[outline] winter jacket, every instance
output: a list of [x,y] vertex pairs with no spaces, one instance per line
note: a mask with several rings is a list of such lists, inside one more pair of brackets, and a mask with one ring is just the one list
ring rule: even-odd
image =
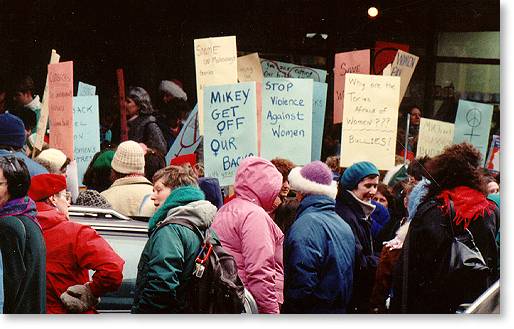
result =
[[148,214],[139,214],[140,207],[146,195],[151,194],[153,190],[153,186],[151,182],[143,176],[128,176],[118,179],[106,190],[100,193],[111,204],[113,209],[127,216],[148,216]]
[[134,119],[127,122],[128,130],[128,139],[135,141],[139,143],[144,143],[148,147],[160,151],[164,156],[167,152],[167,143],[163,135],[161,130],[158,125],[154,116],[152,115],[147,115],[141,114]]
[[372,236],[374,240],[374,250],[379,254],[382,248],[381,241],[379,241],[381,231],[386,227],[390,220],[390,215],[388,209],[378,202],[371,200],[371,202],[375,207],[374,211],[371,214],[371,230]]
[[297,212],[297,218],[287,233],[284,242],[284,303],[282,313],[346,313],[346,308],[350,301],[353,278],[353,270],[355,258],[355,240],[350,226],[335,213],[335,201],[328,196],[316,195],[308,195],[301,202]]
[[[69,221],[63,213],[44,202],[37,202],[37,217],[42,227],[46,246],[47,259],[46,266],[46,283],[47,313],[68,313],[60,299],[61,294],[65,292],[69,286],[84,284],[89,281],[89,270],[95,270],[89,285],[93,294],[98,298],[108,292],[115,291],[121,286],[123,277],[122,273],[125,262],[97,232],[89,226]],[[93,308],[83,313],[97,313]]]
[[0,218],[0,250],[2,251],[4,276],[4,304],[3,313],[10,314],[44,314],[46,309],[45,276],[46,248],[41,229],[36,222],[25,216],[8,216]]
[[150,236],[143,250],[138,266],[138,271],[132,313],[190,313],[186,300],[186,296],[195,266],[195,260],[201,249],[201,243],[197,234],[187,227],[177,224],[168,224],[159,227],[159,223],[164,222],[172,218],[180,218],[185,219],[198,227],[201,231],[205,231],[211,224],[217,209],[209,201],[199,200],[169,210],[165,219],[158,222],[156,228],[150,230]]
[[209,201],[219,209],[223,206],[223,197],[220,185],[218,179],[213,177],[202,177],[198,179],[198,183],[200,188],[204,193],[207,201]]
[[282,181],[282,176],[270,162],[256,157],[243,160],[237,170],[234,188],[236,197],[223,206],[218,212],[212,225],[219,237],[223,247],[234,256],[238,267],[238,274],[245,286],[254,297],[258,306],[259,313],[279,313],[279,304],[283,304],[283,261],[282,257],[283,233],[266,212],[272,209],[273,202],[280,192]]
[[30,176],[32,177],[36,175],[48,173],[48,170],[38,163],[31,159],[24,153],[20,151],[14,151],[16,152],[6,150],[4,149],[0,149],[0,156],[13,155],[15,155],[18,159],[22,159],[27,166]]
[[3,267],[2,254],[0,249],[0,314],[2,314],[3,313],[4,297],[3,277]]
[[[416,214],[411,222],[399,261],[395,271],[396,275],[393,284],[395,295],[391,303],[392,311],[396,313],[454,313],[459,304],[473,301],[490,285],[498,279],[497,264],[499,258],[495,240],[499,218],[499,209],[494,205],[494,211],[477,212],[481,215],[470,223],[469,229],[473,235],[475,243],[491,271],[489,277],[481,281],[466,282],[466,291],[455,293],[452,288],[445,285],[448,266],[448,255],[451,242],[451,232],[449,228],[449,215],[445,214],[445,209],[441,200],[432,198],[421,203],[417,209]],[[465,198],[469,198],[469,193],[460,193]],[[463,228],[454,224],[454,229]],[[476,200],[467,199],[476,204]],[[404,290],[404,283],[407,290]]]
[[379,259],[379,255],[374,250],[374,244],[371,232],[371,220],[365,213],[360,202],[347,190],[341,189],[336,199],[336,204],[335,209],[336,213],[350,225],[355,238],[355,260],[352,295],[352,300],[348,309],[348,313],[357,313],[368,312],[369,308],[369,300],[372,290],[374,284],[375,274]]

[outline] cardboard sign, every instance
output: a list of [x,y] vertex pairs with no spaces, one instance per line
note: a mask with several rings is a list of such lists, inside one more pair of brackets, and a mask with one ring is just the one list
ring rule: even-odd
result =
[[221,37],[200,39],[194,39],[194,47],[197,91],[199,127],[201,136],[204,131],[203,124],[203,90],[206,85],[217,85],[237,83],[237,61],[236,36]]
[[262,157],[271,160],[276,157],[287,158],[297,165],[305,165],[311,161],[312,131],[313,80],[309,79],[266,78],[263,80],[262,103],[262,140],[261,151]]
[[346,73],[353,73],[370,74],[370,49],[340,53],[335,54],[334,73],[334,107],[333,122],[334,124],[341,123],[342,119],[344,99],[344,85]]
[[260,59],[257,53],[253,53],[248,55],[242,56],[237,58],[238,80],[239,82],[254,81],[258,82],[262,82],[263,76],[262,68],[260,64]]
[[325,82],[326,78],[327,72],[324,70],[317,69],[299,65],[265,59],[261,59],[261,64],[264,76],[265,77],[290,78],[308,79],[312,79],[318,82]]
[[313,82],[313,103],[312,126],[312,140],[311,153],[312,151],[311,161],[320,160],[323,138],[324,123],[326,106],[328,83]]
[[398,113],[400,89],[400,77],[394,77],[355,74],[346,74],[344,103],[345,115],[343,119],[341,141],[341,167],[348,167],[358,161],[369,161],[373,163],[381,170],[389,170],[394,166]]
[[485,162],[485,168],[492,171],[500,172],[500,136],[496,135],[493,135],[488,155]]
[[257,145],[256,86],[254,81],[220,86],[205,86],[204,91],[204,103],[205,107],[204,116],[205,129],[204,140],[204,162],[205,176],[218,178],[220,185],[225,186],[234,184],[236,171],[241,160],[247,157],[257,155]]
[[100,151],[100,133],[98,96],[78,96],[74,98],[73,108],[74,130],[74,152],[77,165],[78,182],[81,187],[84,174],[90,162],[96,153]]
[[58,63],[48,65],[49,99],[50,138],[49,143],[50,147],[60,149],[68,157],[72,160],[74,159],[73,132],[73,61]]
[[371,73],[379,75],[388,64],[392,63],[396,55],[398,50],[402,50],[408,53],[410,46],[406,44],[395,43],[391,42],[381,41],[376,41],[372,68]]
[[422,157],[426,155],[433,157],[441,153],[445,147],[453,144],[454,128],[454,124],[436,120],[421,118],[420,123],[417,146],[416,157]]
[[401,50],[398,50],[397,54],[391,66],[390,76],[399,76],[401,79],[401,87],[400,100],[402,100],[405,94],[410,81],[418,61],[419,57],[408,53]]
[[486,157],[493,109],[493,105],[461,100],[459,100],[455,124],[455,131],[453,143],[458,144],[463,142],[467,142],[475,146],[481,153],[483,159]]
[[195,106],[189,115],[178,135],[173,144],[169,150],[166,156],[166,163],[169,164],[173,158],[177,157],[181,155],[194,153],[199,145],[202,139],[199,131],[198,114],[198,107],[196,104]]
[[96,91],[96,86],[90,85],[86,83],[79,81],[78,85],[77,96],[94,96]]

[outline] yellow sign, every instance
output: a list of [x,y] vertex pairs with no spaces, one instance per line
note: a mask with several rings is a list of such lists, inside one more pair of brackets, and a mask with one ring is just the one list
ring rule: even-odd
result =
[[427,155],[431,157],[435,156],[441,153],[445,147],[453,144],[454,132],[454,124],[436,120],[421,118],[420,123],[417,146],[416,157],[421,157]]
[[263,73],[259,58],[258,53],[253,53],[248,55],[242,56],[237,58],[238,78],[239,82],[246,82],[251,81],[262,82],[263,78]]

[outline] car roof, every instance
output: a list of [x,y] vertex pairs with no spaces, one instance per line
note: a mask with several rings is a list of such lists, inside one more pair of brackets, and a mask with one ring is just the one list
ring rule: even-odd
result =
[[117,232],[143,233],[146,235],[148,231],[148,224],[146,220],[141,220],[138,216],[138,220],[125,216],[111,209],[105,209],[92,207],[72,206],[68,209],[70,220],[86,225],[88,225],[98,230],[103,230]]

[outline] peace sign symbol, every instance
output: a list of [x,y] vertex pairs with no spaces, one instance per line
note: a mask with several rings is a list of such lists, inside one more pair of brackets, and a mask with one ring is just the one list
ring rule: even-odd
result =
[[482,118],[481,116],[481,112],[478,109],[474,108],[468,111],[466,115],[466,119],[469,126],[473,128],[480,126]]

